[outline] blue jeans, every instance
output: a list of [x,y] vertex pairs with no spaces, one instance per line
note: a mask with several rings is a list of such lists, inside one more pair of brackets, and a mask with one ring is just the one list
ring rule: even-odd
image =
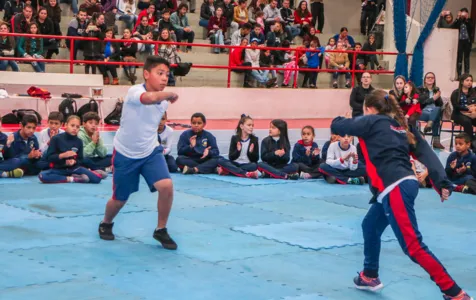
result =
[[[195,34],[194,31],[186,32],[182,29],[175,29],[176,39],[177,37],[177,42],[181,42],[182,40],[186,39],[188,43],[193,43]],[[192,46],[187,46],[187,49],[192,49]]]
[[62,3],[67,3],[67,4],[71,3],[71,7],[74,14],[77,15],[79,11],[78,6],[78,0],[63,0],[59,1],[58,4],[61,2]]
[[[224,45],[224,35],[222,31],[223,30],[217,30],[211,37],[210,35],[211,42],[212,44],[223,45]],[[219,53],[222,48],[214,48],[214,53]]]
[[208,25],[209,21],[204,19],[200,19],[199,22],[199,26],[206,28],[208,28]]
[[16,62],[12,60],[1,60],[0,63],[0,71],[6,71],[8,66],[10,66],[12,70],[12,71],[17,72],[19,71],[19,68]]
[[44,73],[45,71],[45,63],[43,62],[38,62],[34,61],[30,63],[35,71],[36,72],[40,72]]
[[390,225],[404,253],[409,256],[411,260],[418,264],[429,273],[430,277],[439,286],[441,291],[446,294],[454,294],[458,292],[459,288],[439,261],[422,241],[422,236],[418,228],[414,205],[415,199],[418,195],[419,185],[418,181],[414,180],[404,180],[382,199],[382,203],[373,203],[363,221],[362,226],[364,241],[364,275],[370,277],[378,277],[379,262],[379,258],[381,246],[381,237],[387,226]]
[[118,13],[117,15],[116,13],[116,19],[124,22],[127,28],[132,29],[137,21],[138,16],[137,15],[133,15],[123,14]]
[[434,105],[435,104],[430,104],[425,107],[422,111],[422,113],[419,120],[424,121],[431,121],[433,122],[432,129],[432,136],[436,137],[440,135],[440,131],[439,133],[440,128],[441,112],[441,108]]
[[267,76],[267,72],[265,75],[262,71],[258,70],[253,70],[252,69],[251,74],[259,83],[264,84],[268,81]]
[[[351,75],[350,73],[336,72],[334,73],[333,74],[333,79],[336,81],[337,80],[339,75],[344,74],[345,74],[345,76],[346,80],[350,80],[351,79]],[[338,70],[338,68],[334,67],[334,69]]]
[[291,42],[294,38],[300,34],[300,29],[291,25],[286,25],[285,27],[285,31],[287,35],[289,41]]

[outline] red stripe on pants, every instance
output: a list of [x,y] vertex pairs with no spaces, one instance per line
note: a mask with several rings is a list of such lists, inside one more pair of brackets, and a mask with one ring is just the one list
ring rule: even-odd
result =
[[436,260],[433,256],[423,249],[417,236],[414,226],[409,217],[399,186],[398,186],[390,192],[389,198],[389,203],[395,219],[403,237],[405,243],[407,247],[408,255],[418,263],[421,267],[427,271],[431,277],[440,288],[442,290],[447,290],[453,287],[455,283],[438,260]]

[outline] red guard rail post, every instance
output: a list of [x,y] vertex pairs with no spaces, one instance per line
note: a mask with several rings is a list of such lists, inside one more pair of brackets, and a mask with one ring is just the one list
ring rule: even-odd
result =
[[[193,64],[192,68],[203,69],[226,69],[228,73],[227,80],[227,87],[229,88],[231,84],[231,73],[232,69],[245,70],[264,70],[287,71],[294,71],[293,87],[297,88],[297,82],[298,72],[311,72],[348,73],[352,73],[352,86],[355,86],[355,73],[360,73],[367,72],[371,74],[393,74],[393,71],[386,70],[356,70],[355,67],[357,53],[362,54],[395,55],[399,53],[393,52],[381,52],[346,50],[330,50],[325,52],[334,53],[346,53],[353,54],[353,60],[351,68],[347,70],[321,69],[298,68],[299,52],[320,52],[320,50],[315,50],[296,48],[270,47],[232,46],[226,45],[204,44],[150,41],[133,39],[129,40],[117,39],[108,39],[100,40],[97,38],[68,36],[64,36],[33,34],[4,33],[0,36],[28,37],[65,39],[70,41],[70,52],[69,59],[42,59],[30,58],[8,57],[0,57],[0,60],[29,61],[35,61],[53,63],[62,63],[69,64],[70,68],[70,73],[74,73],[74,64],[79,63],[99,65],[137,66],[143,66],[144,62],[115,62],[76,60],[74,58],[75,47],[74,43],[76,40],[105,42],[106,41],[126,41],[134,43],[151,44],[155,44],[154,53],[158,55],[158,46],[162,44],[167,45],[202,47],[215,48],[222,48],[229,49],[228,66]],[[252,49],[257,48],[261,50],[270,50],[293,51],[295,52],[296,65],[291,68],[263,67],[231,66],[231,50],[240,49]],[[411,52],[406,55],[411,56]],[[173,63],[172,66],[177,66]]]

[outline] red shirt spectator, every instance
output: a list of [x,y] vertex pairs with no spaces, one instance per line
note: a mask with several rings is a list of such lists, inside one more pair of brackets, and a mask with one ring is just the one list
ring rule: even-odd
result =
[[157,26],[157,22],[155,6],[154,4],[150,4],[148,8],[141,11],[138,16],[137,21],[135,25],[134,30],[140,25],[142,18],[142,17],[147,16],[148,18],[148,25],[151,26]]

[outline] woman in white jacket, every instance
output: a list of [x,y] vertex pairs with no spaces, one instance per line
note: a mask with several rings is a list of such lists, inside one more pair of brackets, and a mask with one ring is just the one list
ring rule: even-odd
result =
[[[250,48],[245,50],[245,62],[250,62],[252,67],[260,67],[260,50],[258,47],[258,42],[259,42],[257,38],[253,38],[251,41],[251,47],[255,48]],[[260,70],[254,69],[251,72],[251,74],[258,82],[260,86],[265,86],[270,89],[276,82],[276,77],[269,80],[267,78],[267,71],[266,73]]]

